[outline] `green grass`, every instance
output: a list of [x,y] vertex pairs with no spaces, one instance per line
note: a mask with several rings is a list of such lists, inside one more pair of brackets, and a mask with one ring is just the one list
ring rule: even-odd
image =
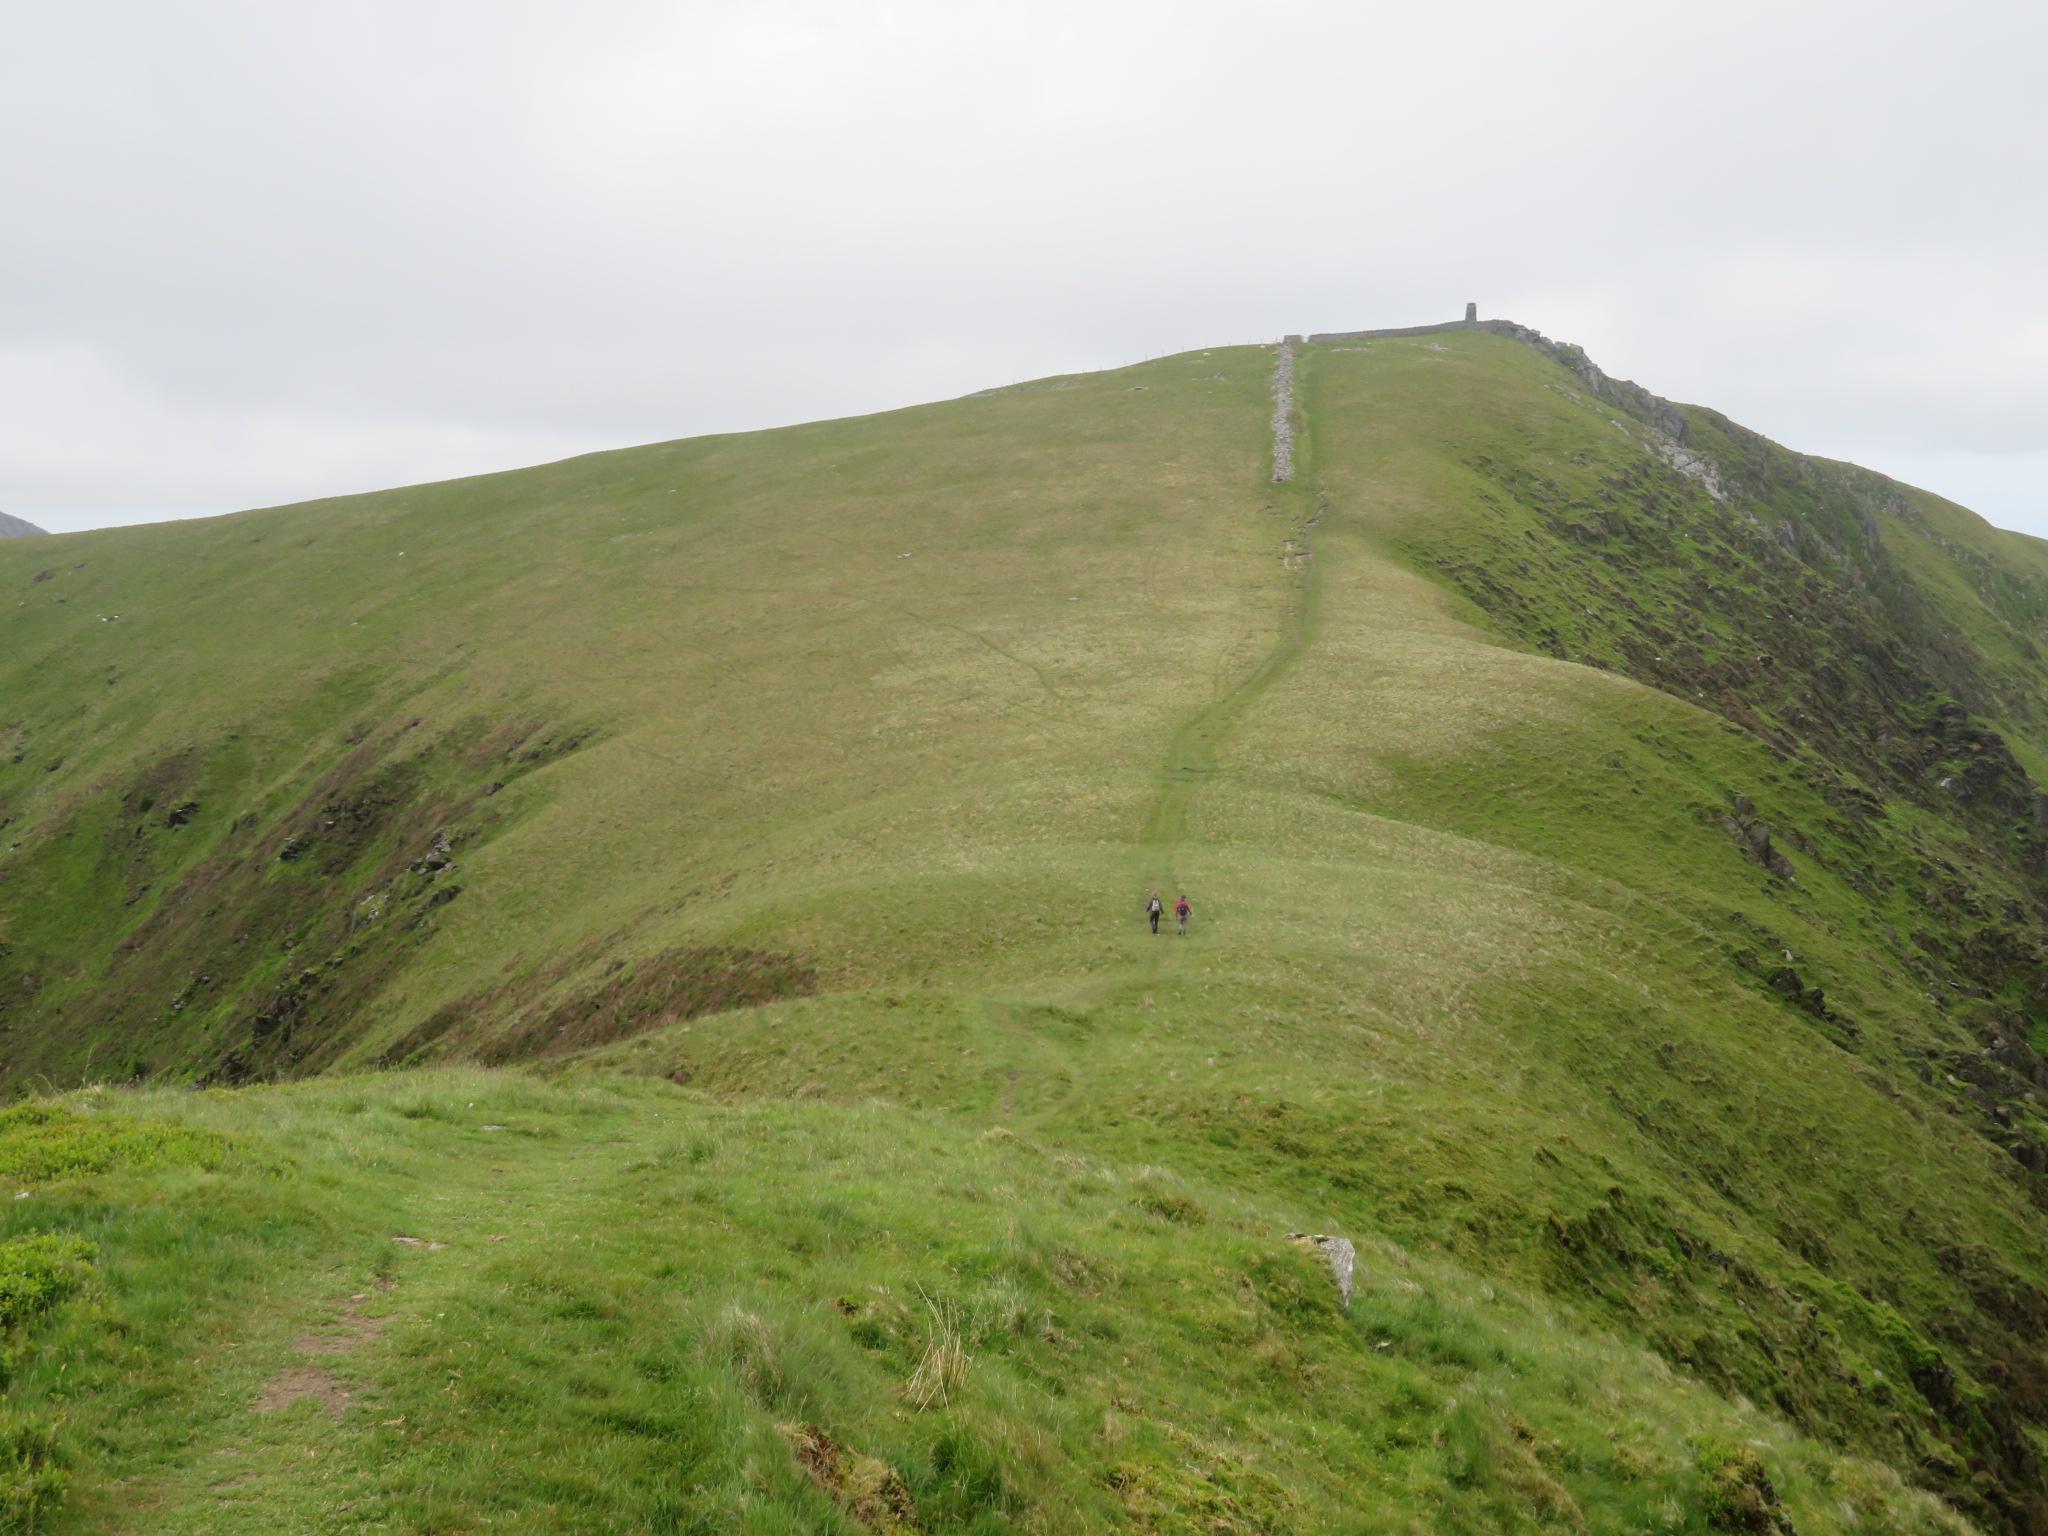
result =
[[[1452,1262],[1361,1232],[1358,1291],[1347,1314],[1323,1265],[1280,1238],[1320,1213],[1241,1189],[885,1108],[773,1102],[731,1107],[625,1077],[550,1089],[515,1076],[441,1072],[244,1093],[122,1095],[124,1109],[261,1143],[298,1172],[286,1181],[252,1168],[112,1174],[48,1184],[10,1214],[14,1229],[88,1231],[101,1251],[99,1289],[37,1327],[12,1356],[9,1404],[46,1412],[52,1398],[75,1485],[68,1520],[119,1531],[592,1530],[854,1530],[791,1453],[800,1428],[884,1469],[924,1530],[1407,1530],[1420,1506],[1440,1529],[1711,1530],[1713,1476],[1731,1455],[1753,1461],[1802,1529],[1949,1530],[1957,1521],[1879,1466],[1826,1450],[1675,1375],[1659,1360]],[[254,1414],[267,1385],[311,1368],[349,1395],[335,1415],[314,1398]],[[951,1346],[963,1358],[935,1392],[918,1388],[930,1356]]]
[[23,1103],[0,1113],[0,1182],[31,1184],[57,1178],[102,1173],[118,1168],[166,1163],[216,1168],[238,1150],[231,1137],[100,1113],[85,1116],[65,1113],[46,1103]]
[[[654,446],[515,473],[185,525],[0,544],[0,588],[17,592],[0,655],[0,1040],[16,1088],[129,1083],[0,1115],[0,1160],[29,1191],[5,1234],[90,1243],[94,1279],[23,1326],[9,1385],[26,1488],[66,1475],[74,1529],[1217,1531],[1765,1530],[1783,1507],[1798,1530],[2036,1529],[2048,1333],[2042,1180],[2019,1159],[2048,1129],[2025,1094],[2042,899],[2024,764],[2048,759],[2032,643],[2041,554],[1924,497],[1874,514],[1884,557],[1849,542],[1861,501],[1764,454],[1752,497],[1806,556],[1712,500],[1549,360],[1500,337],[1308,351],[1299,483],[1266,480],[1267,349],[1239,347],[850,422]],[[1344,1233],[1360,1245],[1359,1294],[1348,1315],[1290,1231]],[[1726,825],[1744,795],[1796,877],[1752,863]],[[1145,888],[1195,899],[1188,940],[1145,930]],[[1900,671],[1831,682],[1868,636],[1896,638]],[[1755,444],[1703,416],[1700,438],[1732,478]],[[432,1065],[537,1058],[531,1077]],[[250,1411],[300,1370],[311,1395]],[[1766,638],[1795,678],[1760,683]]]

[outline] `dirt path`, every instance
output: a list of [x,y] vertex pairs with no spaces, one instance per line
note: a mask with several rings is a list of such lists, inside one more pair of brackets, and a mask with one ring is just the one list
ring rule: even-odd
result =
[[274,1315],[254,1321],[246,1338],[250,1370],[223,1384],[224,1401],[197,1419],[195,1442],[167,1474],[106,1492],[104,1528],[133,1536],[274,1536],[282,1530],[329,1530],[328,1522],[298,1523],[312,1504],[325,1509],[335,1528],[354,1528],[344,1516],[377,1496],[380,1469],[409,1432],[400,1411],[382,1401],[381,1378],[392,1366],[385,1329],[398,1322],[415,1334],[475,1283],[475,1270],[488,1258],[557,1250],[587,1225],[587,1191],[601,1189],[638,1150],[644,1130],[634,1128],[626,1141],[506,1140],[436,1160],[434,1180],[406,1203],[403,1222],[364,1263],[376,1267],[343,1279],[330,1293],[274,1298]]
[[[1327,499],[1310,478],[1296,479],[1293,425],[1297,358],[1293,348],[1283,342],[1276,355],[1275,483],[1266,495],[1287,514],[1293,530],[1283,541],[1277,557],[1296,578],[1289,586],[1290,607],[1276,640],[1262,659],[1187,722],[1174,735],[1158,779],[1158,787],[1139,842],[1146,885],[1158,887],[1170,908],[1176,888],[1175,853],[1184,837],[1188,808],[1195,793],[1225,771],[1220,759],[1229,734],[1248,709],[1285,675],[1313,638],[1321,590],[1313,533],[1328,512]],[[1149,968],[1155,972],[1166,950],[1153,949]]]

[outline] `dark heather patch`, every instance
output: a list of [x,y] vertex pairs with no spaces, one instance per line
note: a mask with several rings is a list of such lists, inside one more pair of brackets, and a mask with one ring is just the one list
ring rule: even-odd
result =
[[394,1066],[434,1055],[462,1055],[490,1064],[559,1056],[621,1040],[686,1019],[810,994],[818,988],[819,971],[800,957],[758,949],[711,945],[674,948],[636,962],[610,962],[599,979],[561,1001],[558,985],[578,970],[589,971],[596,958],[586,949],[573,962],[554,966],[443,1006],[387,1049],[380,1061]]
[[511,825],[507,812],[479,807],[490,790],[590,743],[595,733],[527,721],[471,722],[437,735],[402,717],[346,732],[340,755],[278,814],[234,813],[247,765],[235,756],[230,735],[212,755],[194,747],[143,766],[120,788],[82,792],[67,815],[41,831],[16,868],[15,890],[66,914],[70,930],[115,936],[92,960],[54,932],[0,949],[0,1079],[168,1076],[225,1084],[306,1074],[334,1062],[360,1034],[370,1003],[432,938],[460,887],[463,855]]

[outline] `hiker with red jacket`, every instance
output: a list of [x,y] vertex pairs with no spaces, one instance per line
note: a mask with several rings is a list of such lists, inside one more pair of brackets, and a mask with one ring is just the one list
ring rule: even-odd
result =
[[1175,907],[1179,935],[1187,936],[1193,907],[1183,892],[1179,897]]

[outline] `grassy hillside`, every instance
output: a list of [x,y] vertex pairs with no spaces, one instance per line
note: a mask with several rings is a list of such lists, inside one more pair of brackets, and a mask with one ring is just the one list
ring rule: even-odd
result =
[[59,1528],[194,1533],[354,1530],[1351,1530],[1443,1528],[1963,1530],[1958,1518],[1879,1463],[1822,1447],[1756,1407],[1727,1402],[1635,1347],[1582,1331],[1552,1305],[1430,1253],[1369,1239],[1348,1313],[1320,1265],[1281,1238],[1316,1208],[891,1108],[777,1101],[724,1107],[630,1076],[551,1090],[501,1075],[435,1072],[195,1096],[83,1094],[59,1106],[77,1141],[120,1112],[175,1116],[215,1140],[201,1151],[40,1185],[8,1212],[9,1246],[54,1231],[85,1236],[93,1256],[80,1293],[12,1351],[10,1397],[63,1415],[55,1455],[16,1417]]
[[[212,520],[0,546],[0,946],[3,1070],[19,1090],[108,1083],[22,1133],[144,1148],[26,1170],[14,1230],[87,1238],[19,1319],[8,1388],[21,1518],[102,1530],[347,1530],[2048,1530],[2043,1007],[2044,547],[1861,471],[1797,458],[1714,415],[1608,385],[1569,351],[1466,332],[1304,351],[1297,480],[1269,481],[1270,349],[1221,349],[854,421],[655,446],[491,477]],[[1349,1310],[1297,1230],[1354,1240],[1359,1290]],[[1197,904],[1188,940],[1144,927],[1147,887]]]

